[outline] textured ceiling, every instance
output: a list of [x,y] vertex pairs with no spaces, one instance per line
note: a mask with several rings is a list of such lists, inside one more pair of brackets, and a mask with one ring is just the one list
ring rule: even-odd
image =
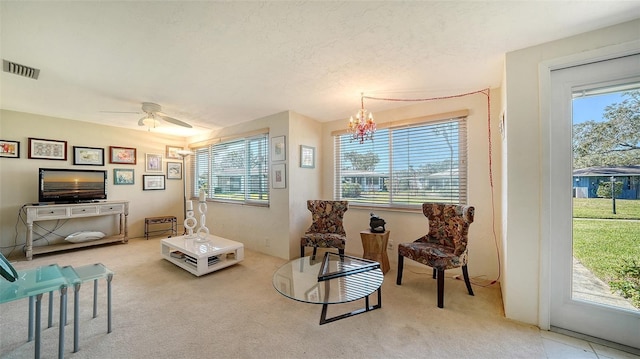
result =
[[[2,72],[0,76],[0,107],[5,109],[134,128],[142,115],[131,113],[107,113],[103,111],[139,112],[142,102],[157,102],[166,114],[194,125],[196,130],[213,129],[251,120],[286,110],[292,110],[321,121],[347,118],[358,109],[360,92],[377,97],[420,98],[457,94],[501,85],[504,53],[627,21],[640,17],[640,1],[491,1],[487,2],[431,1],[357,2],[353,1],[279,2],[114,2],[0,1],[1,38],[0,57],[41,70],[39,80],[33,80]],[[366,107],[374,111],[406,105],[400,102],[365,101]],[[169,127],[174,134],[192,135],[176,127]]]

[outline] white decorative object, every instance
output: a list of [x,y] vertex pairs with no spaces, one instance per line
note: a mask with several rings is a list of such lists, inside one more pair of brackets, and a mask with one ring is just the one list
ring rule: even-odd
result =
[[73,243],[79,243],[91,241],[99,239],[105,237],[105,233],[97,231],[79,231],[81,232],[76,232],[69,235],[64,239],[67,241]]
[[197,241],[202,242],[206,241],[209,234],[209,230],[206,226],[206,213],[208,209],[206,202],[206,192],[203,190],[201,190],[199,199],[200,199],[198,210],[200,214],[200,226],[197,231],[197,237],[198,237]]
[[197,220],[195,219],[193,209],[193,204],[190,200],[185,203],[186,214],[184,222],[184,227],[187,232],[186,234],[186,238],[194,238],[193,230],[197,224]]

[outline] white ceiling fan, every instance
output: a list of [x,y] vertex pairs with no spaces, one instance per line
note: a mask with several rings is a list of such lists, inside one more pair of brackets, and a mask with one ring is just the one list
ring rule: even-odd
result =
[[161,106],[157,104],[148,102],[142,102],[142,110],[146,115],[138,120],[138,125],[141,126],[156,127],[156,121],[161,120],[165,121],[169,123],[188,128],[192,128],[193,127],[189,124],[180,120],[170,117],[165,114],[161,112]]
[[[138,126],[147,126],[149,129],[157,127],[159,122],[164,121],[179,126],[188,128],[192,128],[191,125],[183,121],[170,117],[165,114],[161,112],[161,107],[159,104],[148,102],[142,102],[142,111],[146,115],[138,120]],[[128,113],[140,114],[140,112],[120,111],[99,111],[105,113],[117,113],[121,114]]]

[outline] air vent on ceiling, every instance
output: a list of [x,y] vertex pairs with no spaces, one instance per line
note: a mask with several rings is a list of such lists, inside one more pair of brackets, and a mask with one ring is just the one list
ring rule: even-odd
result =
[[3,59],[3,71],[37,80],[39,75],[40,70],[35,68],[30,67],[19,64]]

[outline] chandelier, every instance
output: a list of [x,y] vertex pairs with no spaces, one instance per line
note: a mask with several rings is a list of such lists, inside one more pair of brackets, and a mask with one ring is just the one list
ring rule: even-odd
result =
[[348,130],[352,135],[352,140],[358,140],[362,144],[366,140],[373,140],[373,136],[376,131],[376,125],[374,121],[372,113],[370,111],[368,114],[364,107],[364,96],[361,92],[361,108],[358,112],[355,117],[351,116],[349,122],[349,126]]

